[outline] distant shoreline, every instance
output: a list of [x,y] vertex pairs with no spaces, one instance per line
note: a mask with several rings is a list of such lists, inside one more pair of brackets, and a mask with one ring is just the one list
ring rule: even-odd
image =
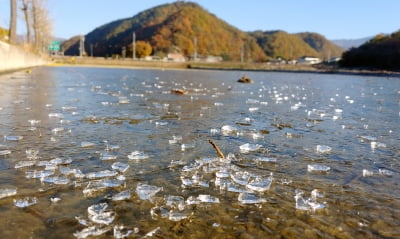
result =
[[198,62],[175,62],[153,61],[147,61],[127,59],[115,59],[98,57],[94,58],[90,57],[58,57],[53,59],[49,66],[76,66],[122,68],[149,69],[159,69],[202,70],[242,71],[265,72],[276,72],[299,73],[335,74],[352,75],[380,76],[395,77],[400,77],[400,72],[393,71],[362,69],[350,69],[340,68],[333,66],[328,66],[320,65],[316,66],[306,65],[287,65],[283,64],[272,65],[265,63],[251,63],[229,62],[208,63]]

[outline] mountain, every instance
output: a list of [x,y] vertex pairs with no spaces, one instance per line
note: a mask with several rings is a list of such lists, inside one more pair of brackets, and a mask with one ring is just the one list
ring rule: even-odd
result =
[[318,52],[320,58],[325,59],[329,59],[332,57],[337,57],[341,56],[344,50],[344,49],[336,45],[330,41],[328,40],[323,36],[317,33],[316,33],[304,32],[306,33],[301,33],[295,34],[301,37],[304,42],[305,42],[312,48]]
[[249,33],[256,38],[257,42],[268,56],[273,59],[278,58],[289,59],[298,59],[298,58],[306,55],[309,56],[318,56],[318,52],[313,49],[297,35],[290,34],[284,31],[264,31],[266,32],[258,31]]
[[389,35],[379,34],[367,42],[363,44],[357,48],[352,48],[344,53],[341,60],[340,65],[346,67],[364,67],[381,69],[396,70],[400,70],[400,30]]
[[290,34],[284,31],[256,31],[249,33],[258,40],[257,42],[268,56],[272,58],[281,58],[289,60],[293,59],[297,59],[304,56],[312,56],[327,59],[334,56],[340,56],[344,50],[334,44],[321,35],[314,33],[304,33]]
[[346,50],[351,48],[354,47],[358,47],[368,41],[374,37],[364,37],[366,38],[352,39],[343,39],[331,40],[331,42],[341,47]]
[[[157,55],[165,55],[168,53],[181,53],[187,56],[192,55],[197,49],[197,54],[202,55],[210,55],[221,56],[227,60],[239,60],[243,51],[246,61],[261,61],[266,58],[265,54],[258,45],[255,39],[248,34],[230,25],[204,9],[196,3],[179,1],[169,4],[161,5],[139,13],[131,18],[117,20],[99,27],[94,30],[85,36],[85,50],[93,49],[93,56],[110,56],[114,54],[120,54],[125,46],[128,54],[132,55],[132,46],[133,32],[135,32],[137,41],[145,41],[150,43],[153,49],[153,53]],[[79,41],[69,46],[66,42],[63,46],[66,55],[79,55]]]

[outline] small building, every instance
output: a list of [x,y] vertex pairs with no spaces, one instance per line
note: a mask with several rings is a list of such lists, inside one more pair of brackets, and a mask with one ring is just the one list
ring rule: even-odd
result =
[[299,64],[317,64],[322,62],[320,58],[307,56],[306,56],[299,58],[297,62]]
[[177,53],[170,53],[167,55],[168,61],[180,62],[184,62],[186,61],[185,57],[181,54]]
[[341,60],[341,57],[333,57],[329,59],[330,64],[331,63],[338,62]]

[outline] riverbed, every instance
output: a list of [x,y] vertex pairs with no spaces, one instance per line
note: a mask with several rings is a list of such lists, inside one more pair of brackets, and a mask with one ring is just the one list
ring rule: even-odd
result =
[[[400,193],[399,189],[400,169],[400,79],[392,77],[298,73],[142,69],[123,69],[80,67],[40,67],[28,72],[19,72],[0,76],[0,134],[4,136],[0,144],[0,209],[2,217],[0,238],[85,238],[93,236],[100,238],[368,238],[400,238]],[[251,78],[254,84],[241,84],[236,81],[244,75]],[[220,149],[219,154],[210,142]]]

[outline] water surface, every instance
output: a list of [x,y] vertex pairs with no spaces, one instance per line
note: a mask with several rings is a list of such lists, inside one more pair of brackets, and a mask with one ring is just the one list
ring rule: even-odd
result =
[[[178,238],[400,238],[399,148],[400,142],[400,82],[398,78],[345,75],[219,71],[191,71],[87,68],[70,67],[48,68],[36,68],[32,74],[18,73],[0,76],[0,133],[5,138],[0,144],[0,183],[1,238],[73,238],[82,236],[87,228],[99,230],[100,238],[118,237],[118,227],[131,237]],[[109,217],[99,221],[91,216],[88,208],[105,202]],[[147,199],[137,190],[146,184],[156,189]],[[260,179],[273,182],[256,191],[250,185]],[[255,84],[242,84],[235,82],[245,73],[254,80]],[[211,138],[227,157],[220,159],[210,143]],[[126,171],[116,169],[117,162],[129,167]],[[32,202],[33,205],[20,208],[18,202]],[[119,192],[126,192],[127,197],[116,201]],[[187,94],[174,94],[176,88]],[[247,145],[251,149],[242,151]]]

